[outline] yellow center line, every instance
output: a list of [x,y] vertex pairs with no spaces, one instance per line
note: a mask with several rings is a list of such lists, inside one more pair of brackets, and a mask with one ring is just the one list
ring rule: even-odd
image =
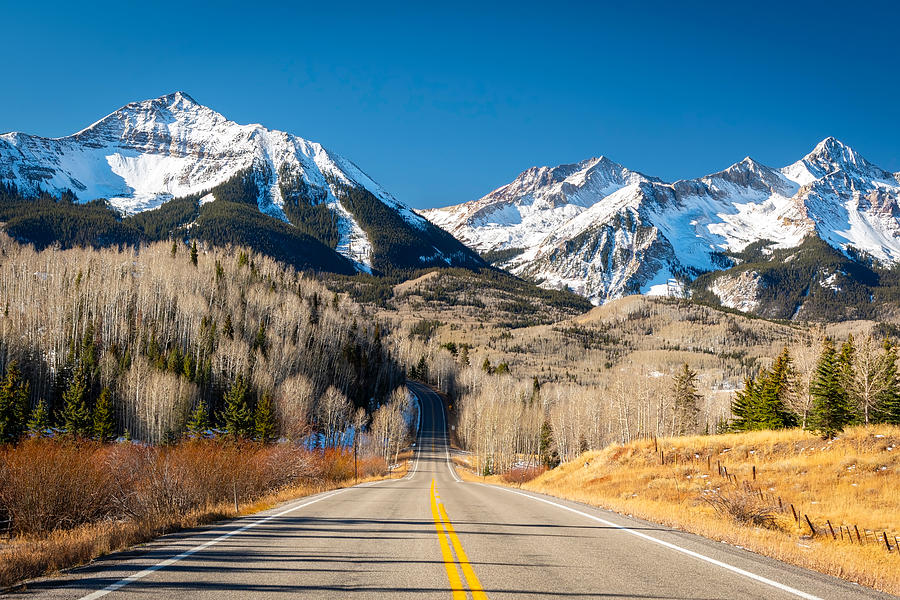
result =
[[471,565],[452,524],[449,519],[442,503],[438,506],[442,522],[449,534],[452,544],[474,600],[487,600],[488,598],[480,582]]
[[[449,580],[452,588],[454,600],[466,597],[465,591],[456,592],[462,585],[457,568],[457,562],[461,568],[474,600],[489,600],[478,578],[473,569],[443,505],[437,501],[439,497],[435,488],[435,482],[433,478],[431,488],[431,507]],[[446,538],[449,538],[456,555],[455,561]]]
[[431,486],[431,510],[440,544],[441,552],[450,586],[452,591],[452,598],[455,600],[467,600],[467,596],[465,591],[451,550],[445,535],[435,496],[435,482],[433,478]]

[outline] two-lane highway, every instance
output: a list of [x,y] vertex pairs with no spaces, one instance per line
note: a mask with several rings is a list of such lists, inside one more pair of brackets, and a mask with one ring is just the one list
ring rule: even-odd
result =
[[30,585],[21,596],[74,599],[159,597],[170,598],[259,598],[303,596],[314,598],[427,598],[461,600],[465,598],[713,598],[890,598],[876,592],[703,538],[578,504],[510,489],[460,481],[450,462],[443,405],[438,397],[424,386],[410,384],[422,407],[416,458],[406,478],[360,485],[299,500],[269,511],[192,533],[168,536],[130,553],[106,559],[74,573]]

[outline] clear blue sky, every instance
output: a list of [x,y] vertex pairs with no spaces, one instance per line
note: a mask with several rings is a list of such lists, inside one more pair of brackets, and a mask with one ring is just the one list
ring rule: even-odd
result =
[[261,1],[249,3],[51,2],[9,2],[3,7],[2,80],[0,84],[0,128],[56,137],[72,133],[128,102],[182,90],[238,123],[257,122],[317,141],[350,158],[400,199],[418,208],[472,200],[505,183],[530,166],[560,164],[602,154],[632,168],[669,180],[699,176],[725,167],[748,155],[774,167],[800,158],[825,136],[835,135],[887,170],[900,171],[900,10],[895,2],[650,2],[435,3],[323,2],[299,8]]

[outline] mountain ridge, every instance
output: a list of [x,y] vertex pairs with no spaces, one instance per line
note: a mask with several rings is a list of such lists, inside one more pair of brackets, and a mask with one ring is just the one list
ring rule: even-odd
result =
[[[400,202],[350,160],[314,142],[257,124],[241,125],[194,100],[188,93],[178,91],[152,99],[129,103],[72,135],[49,139],[19,132],[0,134],[0,180],[14,184],[22,195],[36,197],[43,193],[60,194],[70,191],[83,203],[102,197],[125,216],[156,209],[170,200],[200,194],[234,181],[245,192],[240,202],[255,203],[260,213],[299,227],[307,217],[323,223],[323,216],[330,217],[334,236],[320,240],[364,271],[435,266],[484,266],[479,257]],[[201,206],[217,199],[206,195],[200,199]],[[390,232],[377,229],[388,222]],[[256,192],[256,198],[245,197],[251,190]],[[347,197],[352,193],[358,197],[352,203]],[[317,228],[306,228],[316,237]]]
[[[601,185],[588,185],[588,178],[576,176],[587,172],[599,159],[593,159],[560,167],[531,167],[508,184],[477,200],[448,207],[424,210],[422,214],[514,273],[540,281],[547,287],[568,287],[598,303],[632,293],[667,294],[673,290],[671,279],[679,280],[682,288],[704,273],[721,271],[739,264],[736,254],[763,240],[772,249],[799,247],[808,236],[819,237],[845,254],[858,253],[890,265],[900,261],[900,176],[881,169],[835,138],[827,137],[799,160],[779,169],[770,167],[748,156],[720,171],[696,178],[666,182],[604,159],[620,177],[607,176]],[[534,175],[565,168],[562,183],[552,178],[536,179]],[[553,205],[540,206],[546,196],[554,199]]]

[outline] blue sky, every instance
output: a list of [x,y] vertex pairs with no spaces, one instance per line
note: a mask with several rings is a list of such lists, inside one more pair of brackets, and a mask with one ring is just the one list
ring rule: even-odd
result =
[[400,4],[336,2],[292,7],[261,1],[250,3],[54,2],[9,2],[3,7],[3,74],[0,86],[0,128],[56,137],[72,133],[128,102],[182,90],[238,123],[257,122],[314,140],[350,158],[400,199],[419,208],[472,200],[505,183],[530,166],[559,164],[603,154],[629,167],[668,180],[698,176],[722,169],[748,155],[774,167],[800,158],[825,136],[835,135],[884,168],[900,172],[900,81],[896,2],[758,2],[592,2]]

